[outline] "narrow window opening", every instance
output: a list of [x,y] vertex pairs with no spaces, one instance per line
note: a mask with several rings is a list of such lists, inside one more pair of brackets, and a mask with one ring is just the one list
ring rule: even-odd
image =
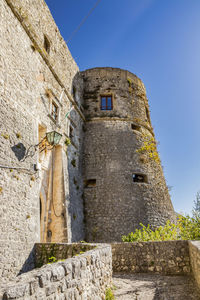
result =
[[148,180],[147,175],[138,173],[134,173],[132,176],[133,180],[133,182],[140,183],[148,183]]
[[72,140],[74,136],[73,133],[73,127],[71,125],[69,128],[69,136],[71,140]]
[[90,180],[85,180],[85,188],[91,188],[96,186],[96,179],[88,179]]
[[50,238],[52,237],[52,232],[53,231],[49,230],[47,232],[47,237]]
[[76,100],[76,87],[74,85],[72,91],[74,100]]
[[112,110],[113,108],[113,106],[112,95],[107,95],[109,96],[101,96],[101,110]]
[[137,125],[132,123],[131,125],[131,129],[136,131],[140,131],[141,127],[142,126]]
[[46,35],[44,35],[44,48],[49,55],[50,52],[50,42]]
[[58,107],[55,102],[52,102],[52,109],[51,114],[52,118],[56,121],[58,120]]
[[146,116],[149,123],[150,121],[150,115],[149,111],[147,107],[145,107],[146,112]]

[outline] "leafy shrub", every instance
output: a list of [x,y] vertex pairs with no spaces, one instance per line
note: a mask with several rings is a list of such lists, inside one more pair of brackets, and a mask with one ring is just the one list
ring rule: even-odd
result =
[[106,291],[106,300],[115,300],[115,298],[111,289],[112,288],[108,288]]
[[189,215],[185,216],[179,215],[178,217],[177,224],[175,224],[169,221],[167,221],[165,226],[160,226],[154,230],[151,229],[149,224],[147,227],[140,223],[141,229],[137,229],[134,233],[132,232],[127,235],[122,236],[122,241],[125,242],[137,242],[156,241],[179,240],[200,240],[200,218],[197,216],[190,217]]

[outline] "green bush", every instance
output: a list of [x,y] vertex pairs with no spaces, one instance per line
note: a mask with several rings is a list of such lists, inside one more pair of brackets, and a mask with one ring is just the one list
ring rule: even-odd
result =
[[112,288],[108,288],[106,291],[106,300],[115,300],[115,298],[111,289]]
[[173,222],[167,221],[167,222],[165,226],[160,226],[154,230],[151,229],[149,224],[147,227],[140,223],[141,229],[137,229],[134,233],[132,232],[127,235],[122,236],[122,241],[125,242],[137,242],[156,241],[179,240],[200,240],[200,219],[199,217],[194,215],[193,217],[179,215],[178,217],[177,224],[171,223]]

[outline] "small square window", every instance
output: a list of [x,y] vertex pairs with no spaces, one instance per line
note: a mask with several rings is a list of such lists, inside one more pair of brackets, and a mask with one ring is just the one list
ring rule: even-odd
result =
[[85,180],[84,185],[85,188],[92,188],[96,186],[96,179],[88,179],[90,180]]
[[51,114],[52,118],[56,121],[58,120],[58,107],[55,102],[52,102],[52,109]]
[[101,110],[112,110],[113,108],[112,96],[110,95],[108,96],[101,96]]
[[137,125],[132,123],[131,125],[131,129],[136,131],[140,131],[141,127],[142,126]]
[[132,175],[133,181],[133,182],[140,183],[148,183],[148,180],[147,175],[143,174],[136,174],[136,173]]

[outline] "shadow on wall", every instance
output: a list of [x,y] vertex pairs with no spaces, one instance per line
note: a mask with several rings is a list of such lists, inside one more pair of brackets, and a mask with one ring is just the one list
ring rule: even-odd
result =
[[23,159],[24,158],[26,153],[26,149],[24,145],[21,143],[19,143],[15,145],[11,147],[11,148],[14,153],[16,157],[19,161]]
[[35,269],[35,244],[31,251],[28,257],[24,263],[21,269],[17,275],[18,276],[24,273],[26,273],[34,269]]

